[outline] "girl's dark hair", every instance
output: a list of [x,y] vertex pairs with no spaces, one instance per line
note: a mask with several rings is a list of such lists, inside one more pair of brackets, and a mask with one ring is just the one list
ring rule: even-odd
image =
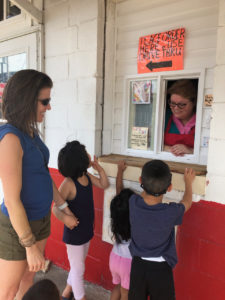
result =
[[22,299],[23,300],[58,300],[62,299],[60,297],[59,291],[56,285],[51,280],[47,279],[44,279],[37,282],[32,286],[30,288],[25,294]]
[[161,195],[167,192],[167,190],[171,183],[171,180],[172,176],[168,165],[164,162],[160,160],[153,160],[148,162],[144,165],[142,169],[141,180],[142,184],[141,185],[145,192],[150,195],[156,196],[156,197]]
[[131,235],[130,231],[129,210],[129,199],[134,193],[132,190],[128,189],[123,189],[120,193],[113,198],[110,205],[111,226],[111,230],[115,239],[118,244],[122,242],[122,240],[128,241],[130,239]]
[[58,158],[58,168],[60,173],[65,177],[70,177],[74,179],[76,179],[80,177],[85,173],[86,173],[88,168],[90,164],[89,157],[87,153],[84,145],[80,144],[80,142],[78,141],[71,141],[73,142],[69,142],[59,151]]
[[2,107],[2,112],[3,116],[8,122],[29,135],[31,129],[38,131],[36,120],[37,110],[37,102],[39,94],[41,89],[46,88],[52,88],[53,84],[49,76],[43,73],[36,70],[27,69],[16,72],[8,81],[4,89],[2,98],[3,102]]
[[178,80],[169,88],[167,92],[169,95],[176,94],[181,96],[184,98],[189,99],[196,107],[197,97],[197,89],[194,83],[189,79],[182,79]]

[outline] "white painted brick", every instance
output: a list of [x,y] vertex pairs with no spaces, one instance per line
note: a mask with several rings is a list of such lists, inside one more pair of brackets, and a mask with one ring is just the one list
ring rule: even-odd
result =
[[59,1],[61,2],[57,5],[53,5],[45,10],[45,31],[53,31],[53,32],[59,29],[65,28],[69,26],[68,22],[68,18],[69,8],[68,1]]
[[68,80],[64,81],[55,81],[53,87],[51,96],[52,100],[51,105],[54,106],[54,103],[68,104],[75,105],[75,104],[77,101],[77,81],[75,80]]
[[64,28],[54,31],[47,31],[46,34],[46,57],[51,56],[55,56],[72,53],[73,52],[77,49],[77,29],[76,27],[70,28],[66,27],[68,28]]
[[121,153],[121,140],[115,140],[115,138],[112,142],[112,153],[116,154],[119,153],[117,154]]
[[111,130],[112,128],[113,117],[112,114],[113,109],[112,106],[112,102],[111,104],[108,100],[108,98],[104,104],[104,124],[103,126],[104,130]]
[[45,63],[46,69],[46,73],[51,77],[53,81],[61,80],[63,81],[68,78],[68,56],[64,55],[66,56],[62,56],[47,58],[46,61],[46,65]]
[[84,130],[79,129],[78,132],[77,138],[81,143],[85,145],[87,152],[91,155],[92,159],[95,154],[95,131],[93,130],[88,130],[84,129]]
[[68,47],[69,53],[72,53],[76,51],[78,47],[78,28],[75,26],[68,28],[68,37],[69,35]]
[[220,26],[225,26],[225,0],[219,0],[219,23],[218,21],[219,25]]
[[[124,93],[116,93],[115,96],[115,108],[117,109],[121,109],[122,111],[124,98]],[[127,100],[126,98],[125,100]]]
[[77,138],[76,133],[76,131],[66,130],[64,128],[61,128],[57,129],[46,129],[45,134],[45,141],[50,151],[50,156],[49,167],[55,168],[59,168],[57,166],[57,162],[58,154],[59,150],[63,147],[68,140],[68,136],[69,137],[72,139],[70,140],[75,139]]
[[114,125],[113,135],[113,139],[121,139],[122,137],[122,130],[121,125],[117,124]]
[[121,124],[122,122],[122,109],[118,108],[120,109],[114,109],[114,123],[117,124]]
[[216,202],[218,203],[225,204],[224,188],[225,186],[225,176],[218,176],[209,173],[207,177],[207,179],[209,182],[209,183],[206,187],[206,191],[205,200],[210,201]]
[[199,163],[201,165],[207,165],[208,159],[208,148],[200,148]]
[[98,157],[102,155],[102,130],[95,130],[95,155]]
[[213,138],[220,139],[224,139],[225,141],[225,103],[214,103],[213,108],[212,118],[211,125],[210,136]]
[[217,46],[216,61],[218,65],[223,64],[225,64],[225,54],[224,56],[225,50],[225,26],[223,27],[219,27],[217,31]]
[[69,3],[70,3],[69,18],[70,25],[74,25],[79,24],[83,22],[91,20],[97,17],[98,15],[98,1],[96,0],[79,0],[73,1],[75,0],[70,0]]
[[[213,96],[213,88],[205,88],[204,91],[204,95],[212,94]],[[209,108],[211,107],[209,107],[203,106],[208,109]]]
[[209,138],[210,134],[210,130],[207,128],[202,128],[201,133],[201,138],[200,147],[203,147],[204,149],[203,144],[204,142],[204,138]]
[[225,86],[224,82],[225,74],[225,65],[223,65],[215,67],[214,76],[214,102],[225,102]]
[[75,105],[73,105],[69,107],[67,112],[68,114],[68,124],[69,128],[75,128],[79,130],[88,129],[86,130],[95,128],[95,105],[91,104],[84,104],[78,103]]
[[78,41],[78,46],[79,50],[83,50],[85,51],[90,50],[97,49],[97,33],[98,35],[97,28],[97,19],[95,19],[88,22],[83,23],[79,26]]
[[205,78],[205,84],[204,82],[205,89],[211,89],[213,88],[214,74],[214,68],[208,68],[206,69]]
[[96,110],[95,108],[96,112],[95,127],[96,130],[101,130],[102,128],[102,105],[100,104],[96,104]]
[[49,8],[63,3],[68,2],[68,0],[45,0],[45,9],[49,9]]
[[98,104],[102,104],[103,100],[103,80],[102,78],[98,78],[97,76],[96,81],[96,101]]
[[102,154],[105,155],[112,153],[111,147],[112,139],[112,131],[110,130],[103,130],[103,145]]
[[118,93],[123,93],[124,91],[124,78],[122,77],[123,78],[117,77],[116,79],[116,83],[115,85],[117,94]]
[[85,78],[82,78],[78,79],[78,102],[87,104],[90,103],[95,103],[96,101],[96,78],[94,77],[89,77]]
[[210,127],[211,120],[212,118],[212,109],[210,108],[203,108],[203,116],[202,123],[202,127],[205,128],[209,129]]
[[96,74],[96,67],[97,69],[96,62],[96,51],[88,51],[86,52],[78,52],[74,54],[69,56],[69,78],[71,79],[79,77],[88,77],[86,76],[94,77]]
[[51,104],[52,109],[50,110],[52,111],[48,111],[46,118],[45,125],[46,129],[50,128],[59,129],[65,126],[66,128],[67,120],[67,113],[65,107],[67,107],[63,104],[58,104],[54,103],[56,104]]
[[209,144],[208,162],[208,166],[207,168],[208,172],[212,173],[218,176],[224,176],[225,178],[225,161],[224,157],[225,153],[225,140],[222,140],[210,139]]

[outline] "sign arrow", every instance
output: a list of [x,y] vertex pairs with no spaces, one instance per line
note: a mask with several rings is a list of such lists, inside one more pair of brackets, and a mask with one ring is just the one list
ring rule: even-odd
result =
[[154,64],[151,60],[146,66],[149,70],[150,68],[150,71],[153,71],[153,69],[157,69],[161,68],[172,67],[172,62],[171,60],[169,61],[155,62]]

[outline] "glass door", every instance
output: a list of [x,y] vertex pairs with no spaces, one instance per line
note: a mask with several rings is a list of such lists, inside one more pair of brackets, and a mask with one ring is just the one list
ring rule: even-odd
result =
[[37,43],[37,33],[32,33],[24,36],[1,42],[0,45],[0,123],[4,122],[1,111],[2,100],[2,96],[5,85],[9,78],[18,71],[24,69],[31,68],[36,70],[38,66]]

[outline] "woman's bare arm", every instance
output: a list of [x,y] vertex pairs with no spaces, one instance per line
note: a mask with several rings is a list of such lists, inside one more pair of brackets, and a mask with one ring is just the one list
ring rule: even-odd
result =
[[[32,238],[32,233],[25,210],[20,198],[20,195],[22,187],[22,163],[23,151],[18,137],[13,134],[8,134],[1,140],[0,147],[0,177],[2,181],[5,202],[13,228],[14,228],[20,239],[30,235]],[[37,271],[43,268],[45,263],[44,257],[39,249],[35,243],[30,246],[31,247],[26,247],[27,259],[30,271]]]

